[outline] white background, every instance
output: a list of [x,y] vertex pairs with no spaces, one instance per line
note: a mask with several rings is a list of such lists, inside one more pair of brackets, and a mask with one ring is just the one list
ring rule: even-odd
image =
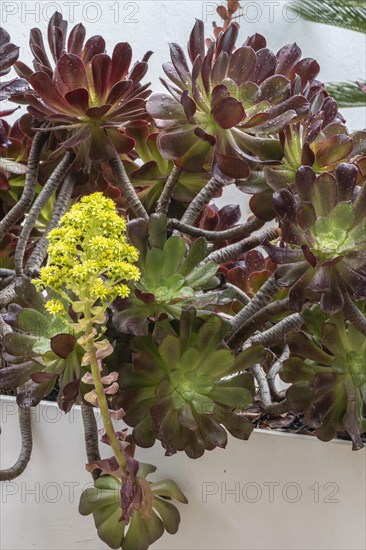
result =
[[[256,430],[248,442],[230,438],[226,450],[215,449],[194,462],[181,452],[166,458],[159,442],[152,449],[138,449],[137,459],[157,465],[158,469],[150,480],[174,479],[189,499],[189,505],[178,504],[182,521],[177,536],[167,534],[152,546],[152,550],[364,550],[366,546],[365,490],[366,472],[365,449],[353,453],[351,443],[338,440],[324,443],[314,437],[294,435],[270,431]],[[81,517],[77,510],[80,492],[91,484],[91,477],[84,468],[85,456],[80,408],[75,406],[70,414],[64,416],[55,403],[42,403],[32,413],[34,447],[31,461],[25,473],[14,481],[0,484],[0,549],[8,550],[107,550],[107,546],[98,540],[91,516]],[[20,447],[15,398],[0,396],[0,420],[2,431],[0,442],[0,468],[9,467],[14,461]],[[103,457],[111,456],[108,445],[99,444]]]

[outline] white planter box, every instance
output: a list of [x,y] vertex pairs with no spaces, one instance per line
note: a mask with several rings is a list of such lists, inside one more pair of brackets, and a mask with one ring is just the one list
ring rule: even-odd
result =
[[[138,459],[158,465],[156,479],[171,478],[176,480],[189,499],[189,505],[179,505],[182,517],[181,528],[174,537],[167,534],[153,546],[154,550],[198,550],[291,549],[364,550],[366,546],[365,497],[366,464],[364,451],[352,452],[350,443],[338,441],[324,444],[311,437],[291,435],[256,430],[248,443],[230,438],[227,449],[208,452],[201,459],[194,461],[181,454],[166,458],[159,443],[153,449],[139,450]],[[77,511],[79,496],[84,487],[90,484],[90,475],[84,470],[85,457],[80,409],[76,408],[66,417],[53,403],[42,403],[33,413],[34,448],[31,461],[24,475],[14,481],[1,484],[0,546],[1,550],[95,550],[107,548],[97,537],[91,517],[80,517]],[[11,466],[19,451],[20,442],[16,406],[13,398],[0,397],[1,444],[0,463],[2,468]],[[108,447],[101,445],[104,455],[108,456]]]

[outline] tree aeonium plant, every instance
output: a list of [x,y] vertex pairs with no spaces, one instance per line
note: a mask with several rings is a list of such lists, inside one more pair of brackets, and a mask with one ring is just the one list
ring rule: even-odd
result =
[[[22,474],[30,458],[32,442],[30,409],[46,398],[56,398],[64,413],[80,403],[90,472],[95,486],[83,493],[79,508],[81,515],[92,514],[100,538],[111,548],[145,550],[165,532],[176,533],[181,517],[171,498],[183,504],[187,500],[173,481],[146,480],[154,468],[135,459],[135,445],[146,450],[159,441],[168,455],[183,451],[192,459],[225,447],[230,438],[248,439],[255,426],[296,422],[297,429],[325,440],[335,437],[352,439],[355,450],[365,445],[365,375],[362,362],[366,334],[365,297],[366,133],[350,133],[336,102],[317,78],[320,66],[292,43],[273,54],[259,33],[239,43],[239,25],[233,21],[240,3],[231,0],[217,11],[224,23],[214,27],[214,37],[206,39],[202,21],[197,21],[189,38],[188,58],[176,43],[171,44],[171,63],[164,64],[166,94],[150,95],[149,85],[141,82],[148,68],[149,53],[132,67],[132,51],[126,42],[117,43],[110,57],[105,52],[106,41],[98,34],[85,41],[85,28],[78,24],[67,34],[67,23],[58,12],[50,20],[46,42],[40,29],[32,29],[30,40],[33,68],[25,66],[5,31],[0,31],[0,74],[14,65],[22,78],[7,88],[14,103],[27,105],[28,112],[11,126],[0,125],[1,149],[7,168],[0,182],[0,252],[0,392],[16,392],[22,438],[21,454],[14,466],[0,472],[0,480],[8,481]],[[217,210],[215,203],[225,185],[236,183],[250,197],[251,216],[243,221],[244,205],[233,205]],[[94,408],[100,408],[104,431],[102,442],[110,445],[112,457],[101,460]],[[285,391],[277,385],[279,377],[291,386]],[[16,163],[22,178],[7,169]]]
[[[138,550],[142,548],[137,535],[143,520],[147,518],[147,532],[151,523],[155,529],[147,538],[145,549],[164,532],[164,525],[152,510],[154,497],[149,484],[144,477],[138,477],[139,466],[129,449],[124,432],[115,432],[106,396],[118,392],[118,373],[103,374],[103,360],[114,351],[109,340],[103,337],[107,307],[118,297],[126,298],[130,291],[127,282],[139,280],[139,269],[134,264],[138,258],[138,251],[126,239],[126,222],[116,211],[113,201],[98,193],[82,198],[63,217],[58,227],[49,234],[48,264],[41,270],[39,279],[33,281],[39,290],[51,290],[60,296],[46,302],[45,308],[50,313],[66,317],[65,302],[78,317],[73,326],[78,343],[86,351],[81,362],[88,369],[82,380],[92,388],[83,398],[99,407],[105,431],[105,441],[112,447],[113,457],[109,459],[107,468],[104,461],[96,462],[95,469],[103,464],[103,472],[120,491],[120,520],[124,526],[121,533],[119,527],[116,534],[112,534],[119,522],[111,521],[111,531],[101,536],[115,548],[120,547]],[[124,538],[124,530],[131,520],[130,528]],[[99,528],[100,519],[94,518]],[[88,467],[93,472],[93,465]]]

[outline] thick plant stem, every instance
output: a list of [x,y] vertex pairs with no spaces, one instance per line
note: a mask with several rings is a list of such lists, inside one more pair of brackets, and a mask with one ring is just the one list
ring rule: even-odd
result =
[[181,219],[181,222],[188,225],[193,225],[197,218],[200,213],[221,188],[225,186],[226,182],[221,180],[214,177],[209,180],[209,182],[203,188],[196,196],[193,200],[190,205]]
[[2,278],[11,277],[15,275],[15,271],[14,270],[2,268],[1,270],[0,268],[0,278]]
[[12,209],[8,212],[0,223],[0,240],[3,238],[4,234],[12,228],[22,217],[32,202],[35,192],[40,158],[43,146],[48,136],[46,132],[37,132],[33,139],[28,161],[24,187],[22,196]]
[[176,229],[182,233],[195,237],[204,237],[209,241],[224,241],[230,239],[244,237],[251,235],[251,233],[263,227],[264,223],[256,217],[244,224],[238,225],[227,230],[219,231],[211,231],[192,226],[175,219],[170,219],[169,224],[172,228]]
[[50,177],[35,201],[26,219],[19,238],[16,249],[14,258],[15,268],[17,275],[23,275],[23,265],[25,250],[29,237],[42,209],[57,188],[63,180],[75,157],[75,153],[67,152],[62,160]]
[[89,351],[91,371],[94,379],[95,389],[97,395],[98,403],[104,427],[107,437],[116,459],[123,472],[126,468],[126,460],[121,450],[121,446],[114,429],[108,407],[107,399],[105,394],[100,372],[94,344],[94,340],[93,338],[88,342],[87,349],[88,353]]
[[279,287],[275,278],[273,274],[261,288],[258,292],[252,299],[247,306],[246,306],[233,318],[231,322],[233,333],[233,335],[242,328],[251,317],[261,309],[265,307],[272,299],[277,293],[279,288]]
[[206,259],[201,263],[204,264],[210,261],[213,261],[220,264],[236,258],[240,255],[261,245],[265,240],[271,241],[275,239],[279,236],[279,231],[276,227],[275,229],[269,229],[261,232],[256,235],[251,236],[241,241],[215,251],[208,255]]
[[169,206],[180,177],[183,171],[184,170],[176,166],[175,165],[167,181],[166,182],[161,195],[157,204],[156,213],[163,214],[167,214]]
[[45,231],[35,247],[26,265],[25,272],[29,275],[37,275],[42,264],[47,254],[48,241],[47,236],[50,232],[53,229],[57,226],[61,218],[67,210],[76,182],[76,175],[69,173],[66,177],[58,195],[54,209],[49,223]]
[[223,288],[224,289],[230,289],[235,295],[236,300],[238,300],[241,304],[246,305],[250,302],[250,299],[248,295],[239,288],[232,284],[228,283],[227,282]]
[[362,312],[357,307],[349,296],[347,294],[344,298],[344,306],[343,311],[345,316],[360,332],[366,336],[366,318]]
[[274,316],[289,310],[289,299],[286,298],[281,300],[277,300],[269,304],[261,309],[256,313],[232,336],[228,342],[229,346],[235,348],[240,347],[254,332],[262,327]]
[[110,159],[109,163],[112,169],[116,179],[120,186],[122,190],[126,200],[129,206],[135,215],[144,219],[148,221],[149,217],[136,192],[127,174],[123,163],[117,153],[116,153],[114,157]]
[[31,409],[29,408],[18,407],[19,422],[21,437],[21,450],[18,459],[12,467],[0,471],[0,481],[9,481],[15,479],[23,473],[27,466],[31,456],[33,440],[32,439],[31,416]]
[[299,331],[303,324],[303,318],[298,312],[284,319],[278,323],[274,326],[264,332],[254,335],[250,340],[251,345],[261,344],[266,347],[270,347],[282,343],[287,335],[291,332],[295,332]]
[[[82,416],[84,428],[84,434],[87,456],[88,462],[92,463],[96,462],[100,460],[99,446],[98,435],[98,430],[93,407],[89,406],[82,402],[81,407]],[[92,473],[93,478],[96,479],[99,477],[99,473],[96,469]]]
[[17,294],[15,288],[16,285],[19,279],[15,278],[12,278],[11,282],[4,288],[0,291],[0,308],[6,307],[11,303],[16,301],[17,299]]
[[286,343],[280,356],[273,364],[270,368],[267,375],[268,384],[272,395],[277,401],[283,400],[287,392],[284,390],[278,390],[276,383],[276,378],[282,368],[284,361],[290,357],[290,347]]
[[252,372],[257,382],[261,398],[261,405],[264,412],[271,415],[281,414],[285,413],[289,411],[289,403],[285,398],[283,401],[276,403],[272,402],[270,390],[265,372],[259,364],[252,366]]

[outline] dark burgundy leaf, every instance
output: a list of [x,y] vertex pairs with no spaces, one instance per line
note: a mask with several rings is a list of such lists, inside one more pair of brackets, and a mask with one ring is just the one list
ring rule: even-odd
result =
[[301,50],[296,43],[292,43],[285,46],[280,49],[277,54],[277,60],[276,73],[281,74],[289,78],[293,76],[293,69],[296,64],[300,59],[302,54]]
[[199,55],[203,60],[205,52],[205,47],[204,26],[203,21],[196,19],[195,24],[191,33],[188,45],[188,51],[192,64]]
[[223,129],[227,129],[231,128],[236,125],[244,118],[245,114],[244,109],[242,105],[239,101],[232,97],[226,97],[216,103],[211,112],[216,121]]
[[74,349],[77,341],[76,337],[70,334],[65,333],[61,333],[51,338],[51,348],[53,352],[61,358],[66,359]]
[[33,382],[38,384],[42,383],[46,383],[57,378],[59,374],[38,371],[31,374],[31,378]]
[[247,46],[251,47],[254,51],[257,51],[266,47],[266,39],[261,35],[257,33],[253,35],[249,37],[248,37],[243,46]]

